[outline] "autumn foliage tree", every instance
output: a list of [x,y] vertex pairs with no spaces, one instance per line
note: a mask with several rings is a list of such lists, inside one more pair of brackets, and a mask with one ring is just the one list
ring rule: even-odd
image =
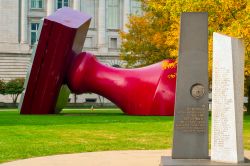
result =
[[[120,34],[122,39],[121,52],[121,58],[126,61],[128,67],[134,67],[148,65],[162,60],[167,58],[176,59],[178,54],[179,29],[180,27],[180,14],[183,12],[208,12],[209,18],[209,71],[210,79],[211,81],[212,67],[212,36],[213,32],[217,32],[243,39],[245,44],[245,58],[246,62],[245,65],[246,91],[244,91],[250,95],[250,70],[250,58],[249,60],[250,52],[250,0],[140,0],[142,4],[143,16],[130,15],[129,24],[127,24],[128,32],[121,32]],[[249,109],[250,107],[250,101],[249,103]]]

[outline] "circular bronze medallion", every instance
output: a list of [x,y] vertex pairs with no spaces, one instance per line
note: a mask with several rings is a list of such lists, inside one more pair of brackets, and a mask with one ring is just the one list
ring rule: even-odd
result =
[[205,93],[205,89],[203,85],[201,84],[197,84],[199,83],[195,84],[191,87],[191,88],[190,92],[192,97],[194,97],[196,99],[200,99]]

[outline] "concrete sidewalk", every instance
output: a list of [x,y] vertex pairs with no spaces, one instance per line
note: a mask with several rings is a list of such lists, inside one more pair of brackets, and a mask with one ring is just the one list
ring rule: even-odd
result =
[[[14,161],[8,163],[0,164],[0,166],[158,166],[160,163],[161,156],[171,155],[171,150],[130,150],[126,151],[108,151],[96,152],[92,152],[73,154],[56,155],[52,156],[40,157],[21,160]],[[250,158],[250,151],[245,151],[245,157]]]
[[94,152],[71,154],[58,155],[42,157],[33,158],[21,160],[14,161],[8,163],[0,164],[0,166],[119,166],[158,166],[160,163],[161,156],[170,155],[172,151],[166,150],[130,150],[128,151],[112,151]]

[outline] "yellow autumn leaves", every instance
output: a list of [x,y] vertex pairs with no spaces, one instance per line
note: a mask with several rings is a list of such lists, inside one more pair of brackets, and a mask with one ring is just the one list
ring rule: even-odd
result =
[[167,69],[171,69],[176,68],[177,64],[177,61],[170,62],[166,60],[165,60],[163,61],[162,62],[162,69],[166,70]]
[[245,72],[246,76],[250,76],[250,58],[249,60],[250,53],[250,0],[141,0],[144,13],[142,16],[136,16],[134,15],[130,16],[130,21],[128,25],[128,33],[121,32],[122,43],[121,48],[121,58],[127,61],[129,67],[142,66],[152,64],[167,58],[176,59],[178,54],[179,29],[180,23],[180,16],[181,12],[208,12],[209,16],[209,72],[211,77],[212,63],[212,32],[218,32],[235,37],[243,38],[246,49],[246,65]]

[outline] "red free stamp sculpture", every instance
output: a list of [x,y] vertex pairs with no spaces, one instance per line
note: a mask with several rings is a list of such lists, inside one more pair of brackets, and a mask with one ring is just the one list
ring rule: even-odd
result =
[[124,69],[109,67],[98,62],[92,54],[84,52],[81,53],[86,35],[90,24],[91,17],[87,15],[69,8],[62,8],[52,15],[45,18],[44,19],[32,66],[29,74],[27,74],[25,91],[19,106],[22,114],[51,114],[57,112],[56,106],[58,101],[59,95],[61,88],[64,84],[68,85],[71,91],[78,94],[82,93],[91,92],[99,94],[107,98],[113,102],[127,114],[134,115],[168,115],[170,116],[174,114],[175,88],[176,80],[176,63],[172,60],[165,60],[162,62],[142,68],[132,69]]

